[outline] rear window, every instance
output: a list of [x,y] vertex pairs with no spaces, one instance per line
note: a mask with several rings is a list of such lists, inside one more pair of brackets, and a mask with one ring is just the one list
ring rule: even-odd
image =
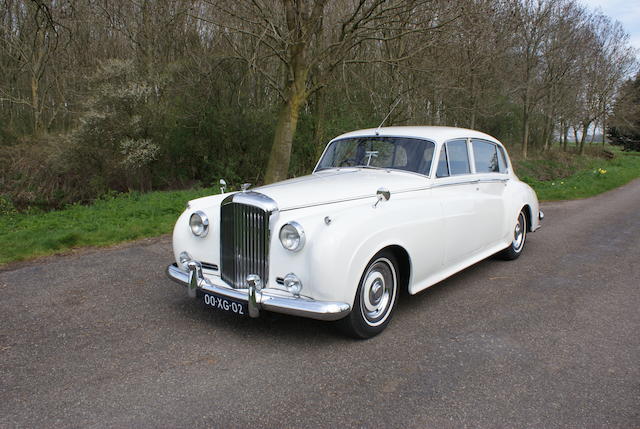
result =
[[498,155],[499,168],[501,173],[506,173],[508,168],[508,164],[506,158],[505,152],[503,148],[499,146],[498,145],[498,149],[499,157]]
[[474,161],[476,173],[485,173],[500,172],[500,165],[497,145],[489,142],[477,140],[472,140],[472,144],[474,156]]

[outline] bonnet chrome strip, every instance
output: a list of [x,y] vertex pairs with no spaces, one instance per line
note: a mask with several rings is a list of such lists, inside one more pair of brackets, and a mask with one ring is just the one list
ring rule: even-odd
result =
[[[354,201],[371,198],[377,199],[377,195],[374,193],[370,194],[353,197],[350,197],[339,199],[306,204],[288,207],[281,208],[279,212],[283,212],[291,210],[314,207],[324,205],[333,204],[351,201]],[[433,186],[428,185],[426,186],[395,191],[391,191],[391,196],[404,193],[420,191],[429,189]]]

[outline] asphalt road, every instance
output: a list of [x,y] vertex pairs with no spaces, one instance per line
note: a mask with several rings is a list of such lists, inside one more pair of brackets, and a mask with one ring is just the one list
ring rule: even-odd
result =
[[169,237],[6,267],[0,274],[0,427],[262,427],[285,428],[329,427],[476,428],[569,428],[640,428],[640,180],[619,189],[588,200],[544,204],[546,217],[543,229],[529,236],[524,255],[513,263],[488,259],[418,295],[401,299],[395,318],[383,334],[366,342],[343,338],[330,324],[285,316],[254,320],[218,313],[187,297],[184,288],[167,280],[162,271],[171,258]]

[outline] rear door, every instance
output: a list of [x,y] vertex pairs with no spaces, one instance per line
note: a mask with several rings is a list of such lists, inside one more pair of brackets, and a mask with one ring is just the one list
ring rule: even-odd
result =
[[445,231],[445,242],[435,245],[444,245],[445,250],[444,263],[448,266],[462,262],[478,250],[482,245],[477,232],[476,221],[477,223],[476,202],[478,194],[478,180],[472,173],[469,151],[468,139],[455,139],[447,142],[441,146],[433,188],[433,196],[439,200],[442,207]]
[[478,196],[476,202],[477,217],[476,221],[481,227],[477,228],[475,233],[484,248],[492,247],[504,240],[505,228],[505,210],[504,193],[509,179],[504,153],[496,143],[480,139],[471,139],[473,164],[475,176],[478,180]]

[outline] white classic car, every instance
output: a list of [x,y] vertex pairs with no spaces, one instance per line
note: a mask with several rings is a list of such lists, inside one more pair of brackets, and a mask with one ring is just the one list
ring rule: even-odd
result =
[[497,253],[505,259],[515,259],[522,253],[527,233],[538,229],[543,216],[535,192],[515,176],[503,144],[486,134],[466,128],[426,127],[390,127],[356,131],[341,135],[329,143],[312,174],[249,190],[210,196],[190,201],[177,222],[173,234],[174,263],[167,268],[169,278],[187,286],[188,294],[219,310],[256,317],[264,310],[330,321],[337,320],[346,332],[356,337],[367,338],[380,333],[389,323],[401,289],[415,294],[481,260]]

